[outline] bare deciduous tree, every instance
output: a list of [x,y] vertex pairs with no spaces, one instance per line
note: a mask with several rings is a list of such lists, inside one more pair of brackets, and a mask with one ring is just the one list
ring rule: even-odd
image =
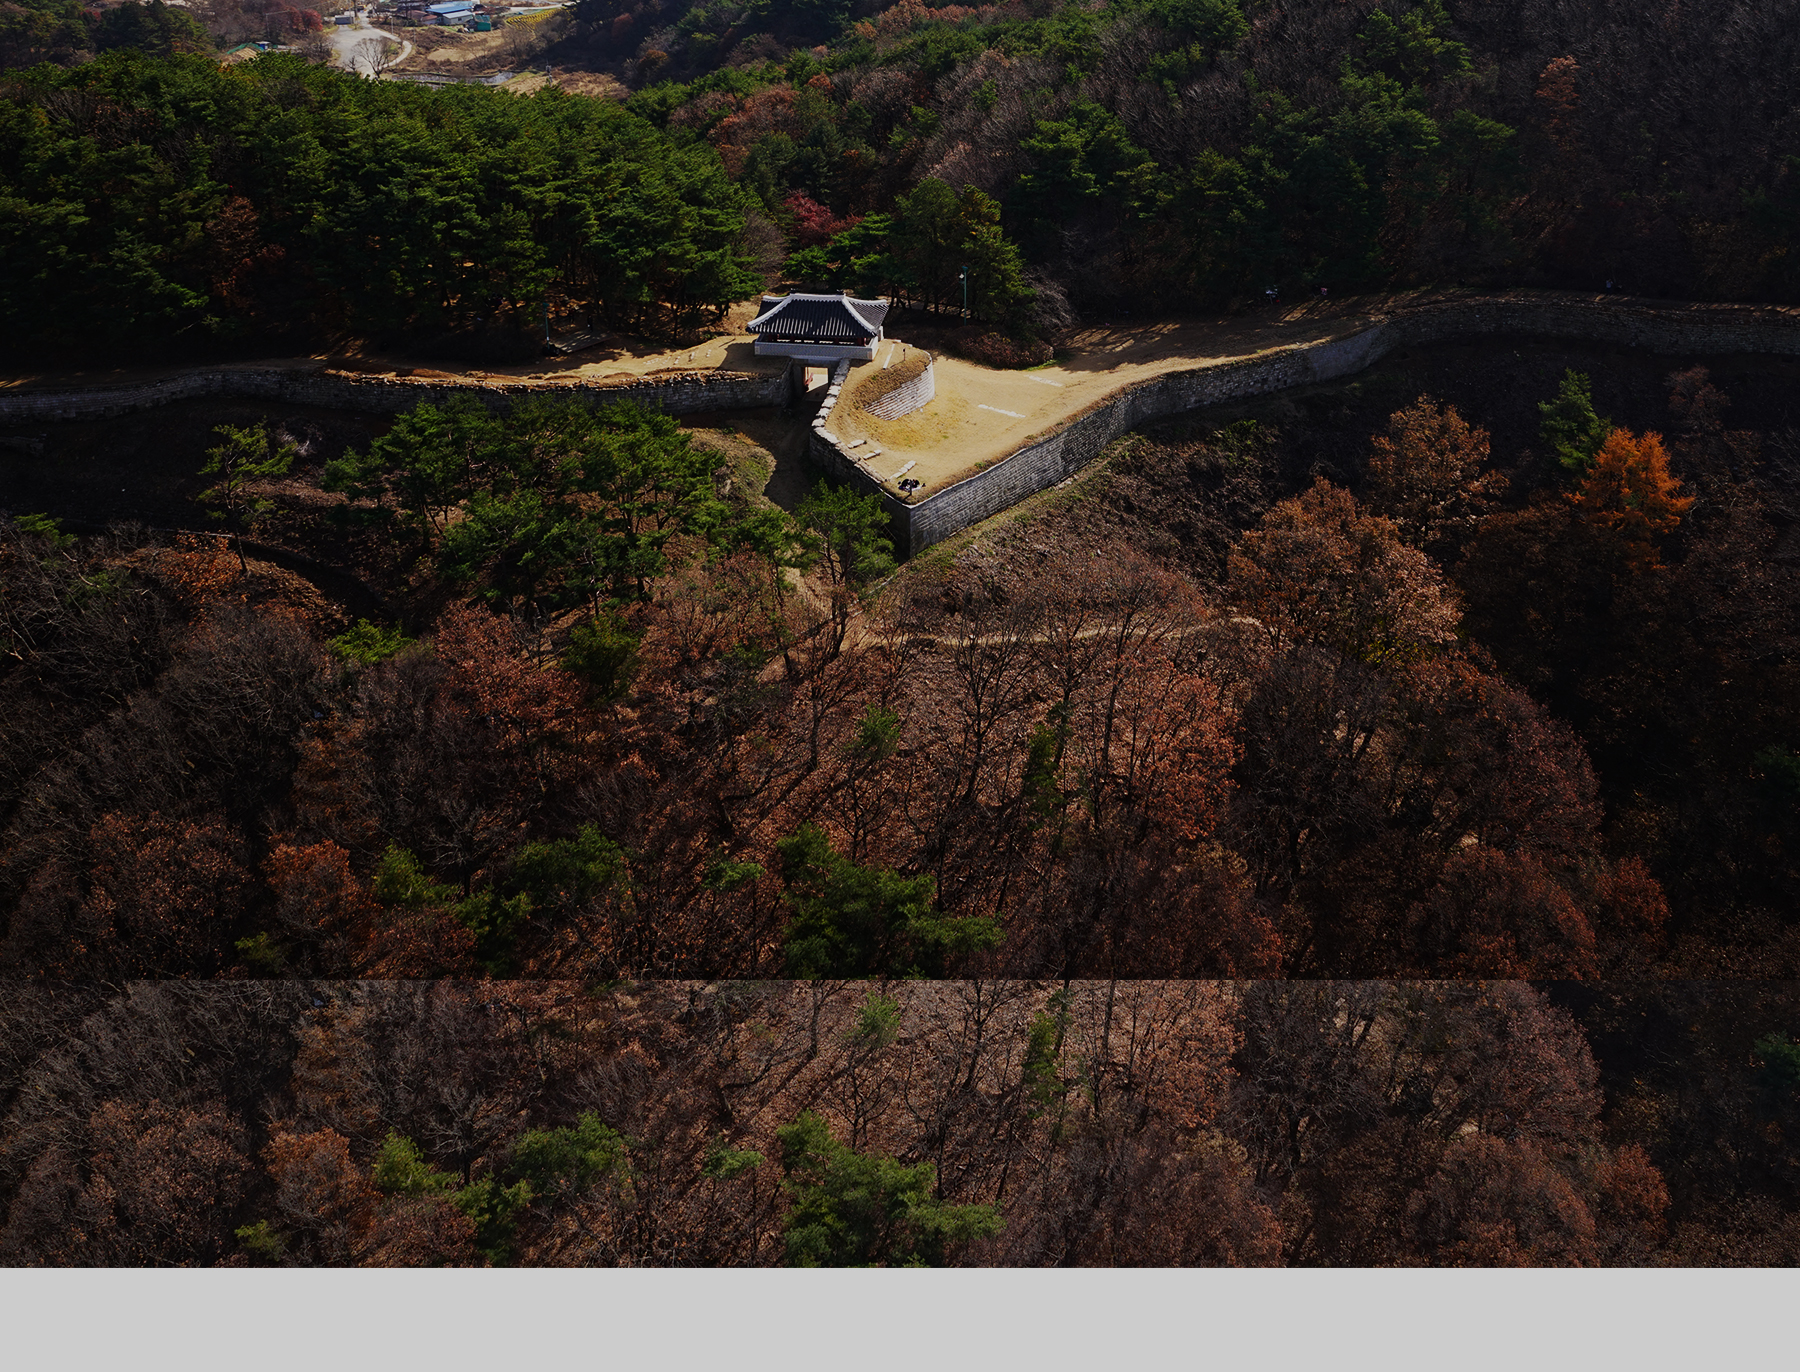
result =
[[372,34],[359,40],[351,48],[346,60],[352,70],[372,77],[396,64],[400,59],[402,48],[400,44],[382,34]]

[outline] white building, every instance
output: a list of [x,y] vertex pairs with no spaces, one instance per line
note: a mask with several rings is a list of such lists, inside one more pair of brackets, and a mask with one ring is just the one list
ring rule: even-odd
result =
[[889,308],[889,301],[856,299],[845,294],[792,294],[785,296],[762,296],[760,314],[746,326],[755,337],[754,351],[757,356],[782,356],[817,365],[830,365],[841,360],[872,361],[883,338],[883,323]]

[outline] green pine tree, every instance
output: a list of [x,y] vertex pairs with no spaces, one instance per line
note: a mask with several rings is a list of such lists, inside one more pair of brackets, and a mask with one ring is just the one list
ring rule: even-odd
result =
[[978,917],[944,917],[933,909],[934,880],[928,875],[905,877],[885,868],[859,866],[836,852],[822,828],[806,823],[792,836],[777,843],[785,900],[793,913],[782,942],[788,975],[800,978],[888,976],[940,976],[955,957],[999,944],[1001,932],[994,920]]
[[1585,374],[1567,370],[1555,398],[1538,406],[1541,416],[1540,435],[1572,479],[1583,475],[1612,430],[1611,421],[1596,414],[1592,400],[1590,378]]
[[958,1244],[999,1233],[1003,1223],[997,1208],[989,1205],[951,1205],[936,1196],[935,1168],[928,1162],[908,1166],[882,1154],[860,1154],[835,1138],[823,1118],[808,1111],[777,1132],[790,1208],[783,1224],[788,1264],[796,1267],[942,1266]]
[[248,574],[242,543],[244,532],[251,532],[274,513],[274,502],[252,495],[249,489],[256,483],[287,475],[298,450],[291,444],[275,445],[264,423],[247,429],[222,424],[213,431],[225,441],[208,451],[199,475],[214,478],[213,485],[200,493],[198,499],[209,508],[210,517],[226,522],[232,534],[242,573]]

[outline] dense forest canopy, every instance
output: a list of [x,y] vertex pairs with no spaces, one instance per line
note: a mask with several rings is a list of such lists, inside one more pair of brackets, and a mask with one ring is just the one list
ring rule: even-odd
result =
[[[820,479],[801,457],[817,396],[689,420],[578,390],[513,403],[477,386],[389,417],[211,396],[113,418],[7,424],[0,458],[0,1263],[129,1265],[1790,1264],[1800,1260],[1800,999],[1800,853],[1800,369],[1790,357],[1691,356],[1491,335],[1396,352],[1358,375],[1146,425],[1061,486],[901,564],[881,501]],[[916,0],[581,0],[551,57],[565,75],[617,77],[616,98],[361,79],[286,50],[221,64],[225,32],[312,33],[317,15],[277,0],[183,8],[0,2],[0,353],[21,370],[339,350],[479,361],[539,357],[552,320],[685,351],[743,301],[784,283],[891,296],[895,336],[1009,367],[1073,359],[1077,332],[1294,299],[1331,321],[1411,287],[1556,288],[1782,304],[1800,300],[1800,0],[1653,0],[1114,0],[929,6]]]
[[27,67],[46,60],[66,66],[109,51],[132,50],[163,57],[176,53],[209,53],[214,45],[206,29],[187,8],[165,5],[161,0],[117,5],[104,9],[85,7],[72,0],[10,0],[0,11],[0,67]]
[[0,987],[0,1262],[39,1265],[1190,1265],[1405,1266],[1790,1265],[1800,1259],[1792,1138],[1800,1105],[1794,986],[1577,988],[1503,983],[981,982],[641,983],[596,992],[557,982]]
[[[602,49],[635,58],[643,108],[661,107],[743,155],[753,179],[784,170],[786,183],[840,212],[867,212],[922,176],[971,183],[1008,205],[1008,230],[1073,286],[1176,277],[1203,299],[1274,280],[1547,279],[1594,285],[1611,275],[1647,291],[1754,293],[1792,284],[1787,218],[1795,193],[1794,13],[1787,4],[1724,4],[1697,16],[1672,3],[1644,7],[1591,3],[1492,4],[1415,0],[1325,5],[1302,0],[1160,0],[1146,4],[857,7],[875,13],[826,17],[809,8],[583,0]],[[805,110],[749,58],[768,44],[757,30],[787,43],[819,41],[786,59],[791,88],[830,91],[836,111]],[[678,71],[690,84],[653,83]]]
[[[1789,514],[1799,450],[1780,369],[1727,376],[1646,359],[1605,372],[1551,345],[1490,374],[1493,345],[1471,344],[1239,414],[1178,418],[1121,441],[1102,472],[1032,514],[900,569],[877,501],[821,484],[789,513],[758,496],[754,444],[627,406],[428,404],[338,449],[306,414],[188,441],[186,488],[231,538],[132,532],[77,538],[36,516],[0,524],[8,654],[0,797],[0,958],[14,974],[399,976],[1432,975],[1580,977],[1793,975],[1800,962],[1791,914],[1800,900],[1800,607]],[[357,613],[271,560],[286,549],[353,571]],[[221,466],[231,453],[279,471],[232,497]]]
[[747,197],[728,181],[713,150],[676,141],[611,102],[557,95],[525,101],[483,90],[362,81],[279,54],[223,70],[205,57],[151,58],[124,52],[66,72],[45,66],[12,78],[5,93],[7,218],[1,309],[16,349],[103,347],[329,326],[398,339],[510,320],[519,329],[536,319],[551,282],[578,305],[653,327],[743,298],[761,285],[744,247]]
[[865,17],[823,6],[625,6],[586,0],[566,60],[613,62],[641,88],[626,102],[364,81],[277,53],[223,71],[163,40],[123,38],[96,62],[15,72],[4,84],[7,295],[0,302],[10,346],[34,350],[345,332],[391,340],[533,318],[543,309],[602,311],[637,328],[680,329],[779,274],[946,307],[960,267],[971,268],[973,311],[1021,336],[1054,331],[1076,312],[1160,311],[1240,302],[1272,287],[1547,284],[1709,298],[1791,299],[1800,282],[1796,16],[1788,4],[1733,3],[1697,16],[1592,3],[1519,6],[1416,0],[1341,5],[1253,0],[929,8],[910,1]]

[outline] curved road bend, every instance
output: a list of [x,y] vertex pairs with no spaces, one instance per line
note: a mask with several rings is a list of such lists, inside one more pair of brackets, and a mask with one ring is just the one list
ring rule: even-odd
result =
[[401,50],[394,63],[402,62],[414,52],[414,43],[386,31],[374,28],[362,14],[358,13],[350,25],[328,24],[326,37],[333,54],[333,64],[353,73],[372,78],[377,73],[365,55],[357,51],[359,45],[367,39],[384,39],[400,44]]

